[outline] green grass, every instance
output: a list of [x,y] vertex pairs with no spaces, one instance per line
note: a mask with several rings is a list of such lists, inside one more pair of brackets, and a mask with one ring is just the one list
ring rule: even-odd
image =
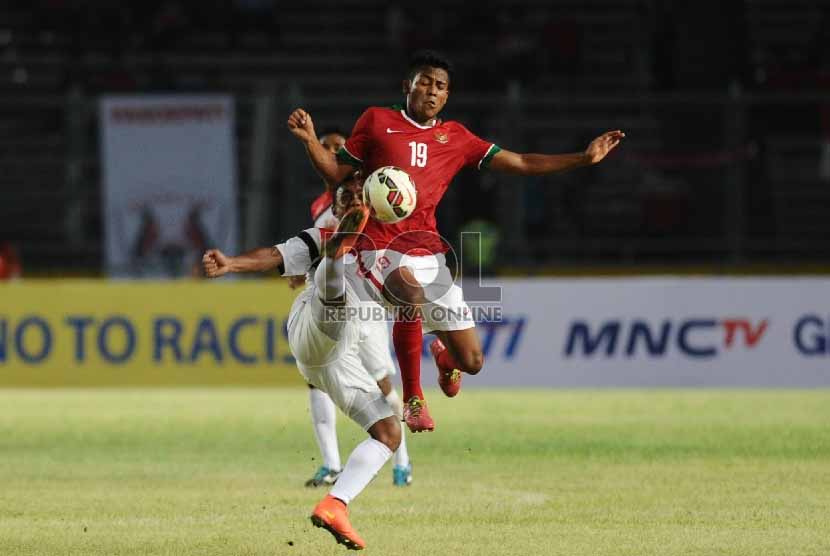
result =
[[[437,432],[409,437],[416,481],[406,490],[392,487],[389,465],[352,505],[352,522],[369,544],[367,553],[382,555],[661,555],[830,555],[830,391],[469,391],[453,401],[430,395]],[[324,555],[345,553],[328,534],[311,526],[306,517],[323,492],[301,487],[317,466],[304,389],[238,390],[224,389],[112,390],[0,390],[0,555]],[[363,432],[340,416],[341,455],[363,438]]]

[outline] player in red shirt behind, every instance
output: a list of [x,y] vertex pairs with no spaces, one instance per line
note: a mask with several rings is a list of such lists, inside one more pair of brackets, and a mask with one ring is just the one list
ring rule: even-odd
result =
[[16,250],[12,244],[8,242],[0,242],[0,280],[10,280],[22,277],[22,266]]
[[[335,229],[337,226],[337,220],[333,215],[334,193],[335,187],[325,182],[325,190],[313,201],[310,208],[312,221],[315,227],[322,228],[330,228]],[[322,147],[335,154],[343,147],[346,141],[346,135],[336,128],[331,128],[323,131],[319,138],[319,141]]]
[[428,411],[420,383],[420,358],[423,328],[439,336],[430,347],[439,370],[439,384],[447,396],[455,396],[460,386],[460,371],[475,375],[482,368],[484,358],[471,315],[459,286],[454,284],[443,255],[449,248],[437,231],[435,210],[454,177],[463,167],[474,166],[519,175],[545,175],[599,163],[619,143],[625,134],[618,130],[606,132],[592,141],[584,152],[568,154],[519,154],[501,148],[476,136],[458,122],[440,120],[438,116],[448,100],[453,67],[447,59],[432,51],[419,51],[413,57],[401,86],[407,102],[404,107],[370,107],[361,115],[344,147],[334,156],[317,142],[311,115],[303,109],[296,109],[288,118],[288,128],[305,146],[312,164],[328,184],[340,183],[356,167],[362,167],[366,175],[380,167],[390,165],[400,167],[410,174],[418,190],[418,205],[411,216],[397,224],[389,225],[371,219],[358,246],[362,271],[384,302],[399,308],[418,307],[420,311],[399,311],[393,330],[393,341],[401,370],[405,404],[404,414],[407,425],[414,432],[434,430],[434,423]]

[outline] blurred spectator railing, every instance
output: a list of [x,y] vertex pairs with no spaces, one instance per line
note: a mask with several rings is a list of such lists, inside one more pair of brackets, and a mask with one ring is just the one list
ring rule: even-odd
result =
[[[508,149],[521,152],[570,152],[583,149],[594,136],[608,129],[622,128],[628,134],[624,143],[604,164],[559,176],[522,178],[466,170],[456,179],[439,211],[440,230],[457,244],[458,232],[473,220],[496,224],[499,257],[495,266],[549,267],[554,265],[709,264],[732,266],[748,263],[822,263],[830,257],[830,96],[819,94],[775,94],[565,95],[525,94],[514,85],[503,94],[469,95],[454,91],[445,117],[459,120],[476,133]],[[0,239],[16,243],[27,270],[97,273],[101,265],[100,173],[96,99],[74,90],[65,95],[0,97]],[[397,96],[359,95],[334,96],[286,82],[273,81],[259,93],[237,95],[237,125],[243,247],[272,242],[307,225],[308,205],[321,187],[302,150],[283,127],[283,115],[299,104],[311,111],[319,129],[335,125],[348,129],[367,105],[392,105]],[[262,126],[263,109],[273,127]]]

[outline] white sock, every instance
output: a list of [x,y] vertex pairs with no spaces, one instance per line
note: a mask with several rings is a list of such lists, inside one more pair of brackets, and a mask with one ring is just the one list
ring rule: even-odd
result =
[[[393,463],[396,466],[405,467],[409,465],[409,457],[406,445],[404,427],[401,427],[401,441],[398,449],[394,452]],[[393,409],[398,417],[402,419],[402,411],[403,407],[402,402],[395,389],[392,389],[386,397],[387,401]]]
[[343,471],[335,484],[330,491],[330,495],[339,499],[348,504],[366,487],[392,455],[391,450],[384,444],[372,438],[368,438],[359,444],[350,455]]
[[332,470],[339,471],[341,467],[336,429],[336,408],[330,397],[321,390],[314,388],[309,390],[309,397],[311,418],[318,446],[323,459],[323,465]]
[[397,393],[397,392],[394,388],[391,389],[389,394],[385,396],[385,398],[391,407],[397,418],[403,420],[403,404],[401,399]]
[[318,294],[323,301],[335,301],[342,297],[345,293],[344,262],[342,257],[339,259],[330,259],[324,256],[320,261],[319,265],[314,274],[314,282],[318,290]]
[[345,292],[344,263],[342,258],[335,260],[324,257],[315,271],[313,280],[316,290],[316,299],[313,299],[311,305],[314,317],[315,323],[320,330],[331,339],[338,340],[341,336],[347,322],[342,314],[335,312],[328,312],[334,309],[326,304],[343,299]]
[[408,452],[406,445],[405,434],[402,430],[406,427],[401,427],[401,439],[400,444],[398,448],[394,454],[393,463],[395,466],[406,467],[410,464]]

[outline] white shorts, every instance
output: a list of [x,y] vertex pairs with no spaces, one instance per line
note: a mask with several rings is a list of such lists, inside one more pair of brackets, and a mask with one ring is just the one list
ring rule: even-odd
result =
[[365,320],[360,322],[359,356],[364,367],[376,382],[388,377],[394,376],[396,369],[391,354],[389,332],[387,322],[379,320]]
[[455,282],[442,253],[423,256],[413,256],[387,249],[375,251],[361,251],[359,263],[362,274],[370,285],[369,290],[378,302],[388,307],[392,304],[382,295],[384,282],[392,271],[400,267],[408,267],[413,270],[415,278],[423,288],[427,302],[422,309],[422,325],[425,332],[462,330],[473,328],[475,324],[469,307],[464,300],[462,289]]
[[296,360],[298,369],[308,383],[328,394],[336,406],[365,430],[380,420],[395,415],[393,411],[374,380],[367,372],[362,363],[359,352],[360,331],[356,322],[347,322],[338,338],[331,338],[321,330],[317,311],[321,303],[314,288],[308,288],[297,297],[291,309],[287,325],[289,346]]

